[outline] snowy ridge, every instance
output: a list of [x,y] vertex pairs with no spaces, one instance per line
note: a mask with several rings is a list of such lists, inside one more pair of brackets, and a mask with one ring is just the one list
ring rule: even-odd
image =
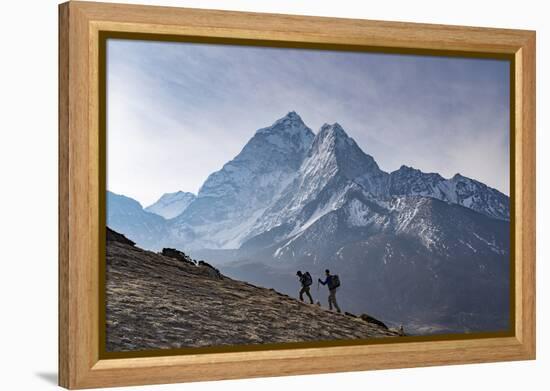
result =
[[434,173],[425,173],[411,167],[403,166],[399,169],[391,173],[389,179],[388,193],[391,195],[418,195],[435,198],[444,201],[461,205],[468,208],[491,217],[503,220],[509,220],[509,198],[498,191],[489,187],[482,183],[458,174],[449,179],[445,179],[441,175]]
[[[347,242],[361,242],[380,235],[386,235],[406,241],[414,241],[429,253],[447,258],[454,257],[456,251],[469,251],[474,248],[482,254],[490,252],[503,256],[509,252],[509,243],[506,236],[500,236],[507,233],[508,222],[494,220],[471,211],[464,213],[465,209],[458,206],[452,206],[434,198],[418,196],[408,197],[392,197],[389,202],[379,203],[369,199],[368,194],[351,190],[341,200],[341,207],[329,209],[324,213],[315,213],[311,221],[295,230],[273,247],[273,258],[281,260],[293,260],[306,259],[308,254],[318,254],[318,258],[329,257],[334,250],[334,257],[338,259],[337,249],[328,249],[326,245],[336,245]],[[487,225],[496,224],[500,227],[498,235],[487,229]],[[456,246],[463,246],[458,250]]]
[[144,209],[149,212],[154,213],[167,219],[170,219],[179,216],[195,198],[194,194],[187,192],[179,191],[172,193],[165,193],[154,203],[146,208]]

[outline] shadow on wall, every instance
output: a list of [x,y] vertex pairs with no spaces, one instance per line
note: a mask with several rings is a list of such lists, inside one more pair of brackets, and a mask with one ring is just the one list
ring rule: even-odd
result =
[[40,372],[35,374],[38,377],[49,384],[56,385],[58,384],[58,376],[57,372]]

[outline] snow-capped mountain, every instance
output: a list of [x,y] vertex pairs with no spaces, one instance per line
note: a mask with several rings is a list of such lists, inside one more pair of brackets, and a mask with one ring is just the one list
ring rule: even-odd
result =
[[[397,199],[409,196],[422,196],[436,199],[468,208],[491,217],[506,220],[509,215],[508,197],[497,191],[481,183],[459,175],[447,180],[437,174],[425,174],[420,171],[405,166],[389,174],[380,169],[373,158],[362,151],[353,139],[349,137],[338,123],[331,125],[325,124],[316,136],[295,180],[281,193],[281,197],[257,221],[242,246],[246,249],[264,247],[289,239],[294,241],[317,221],[332,212],[346,207],[351,214],[348,224],[357,227],[368,216],[363,212],[378,209],[385,208]],[[284,247],[278,247],[274,253],[277,259],[282,257]],[[350,201],[351,195],[359,195],[361,196]],[[376,217],[377,224],[381,224],[380,218]]]
[[193,193],[179,191],[172,193],[165,193],[153,204],[145,208],[146,211],[154,213],[167,219],[170,219],[176,217],[181,214],[196,197]]
[[[317,220],[328,213],[341,207],[348,191],[355,188],[364,190],[375,196],[384,196],[385,186],[388,174],[380,170],[373,158],[362,151],[352,138],[348,136],[338,123],[331,125],[325,124],[316,136],[309,152],[302,164],[296,177],[282,193],[280,198],[257,220],[246,241],[243,245],[249,247],[258,243],[265,243],[266,237],[273,236],[272,240],[276,241],[293,236],[305,230]],[[253,236],[259,234],[259,239]]]
[[235,158],[207,178],[196,197],[182,192],[167,194],[145,210],[154,212],[170,220],[164,224],[168,235],[157,238],[165,244],[186,250],[209,249],[237,249],[241,247],[266,247],[302,232],[326,214],[342,206],[347,192],[358,190],[379,202],[386,202],[393,197],[418,195],[438,199],[448,203],[460,205],[493,218],[509,221],[509,200],[507,196],[479,182],[459,175],[446,179],[435,173],[426,173],[404,166],[390,174],[381,170],[372,156],[366,154],[338,123],[323,125],[316,136],[304,123],[297,113],[290,112],[270,126],[258,130]]
[[304,158],[309,150],[314,137],[313,133],[295,112],[291,112],[268,127],[259,129],[234,159],[224,165],[222,169],[210,175],[201,188],[195,200],[176,218],[170,224],[170,240],[173,245],[188,248],[238,248],[259,216],[278,199],[282,190],[295,178]]
[[440,175],[436,173],[424,173],[419,170],[403,165],[401,168],[391,173],[389,179],[389,195],[421,195],[464,206],[478,212],[497,219],[510,220],[509,209],[509,198],[500,192],[487,186],[482,183],[458,174],[449,179],[445,179]]
[[471,331],[502,330],[508,328],[508,310],[510,255],[510,209],[508,197],[482,183],[458,174],[448,180],[437,173],[427,173],[405,166],[391,173],[381,170],[372,156],[366,154],[338,123],[323,125],[316,136],[304,123],[298,114],[291,112],[270,126],[258,130],[236,157],[208,177],[196,196],[180,214],[168,220],[142,210],[139,204],[116,198],[109,205],[108,224],[145,248],[175,247],[184,251],[208,250],[211,256],[229,257],[240,262],[223,266],[224,271],[232,276],[292,294],[296,288],[293,277],[297,268],[304,268],[320,275],[325,268],[336,269],[345,282],[342,304],[356,312],[366,311],[384,320],[400,322],[416,332]]

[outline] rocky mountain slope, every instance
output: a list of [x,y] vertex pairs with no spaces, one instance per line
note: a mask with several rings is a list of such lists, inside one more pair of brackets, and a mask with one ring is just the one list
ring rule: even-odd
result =
[[292,291],[291,276],[295,269],[308,270],[320,276],[326,267],[339,274],[343,282],[340,294],[341,304],[352,311],[366,310],[386,322],[404,324],[409,332],[421,333],[492,331],[506,330],[509,326],[509,273],[510,263],[509,226],[507,222],[490,218],[462,207],[426,197],[413,197],[397,198],[385,205],[369,200],[363,193],[356,191],[347,194],[341,207],[324,215],[306,230],[267,248],[258,247],[242,257],[242,261],[220,267],[230,275],[286,292]]
[[207,263],[197,264],[177,251],[165,250],[163,255],[140,249],[122,235],[108,229],[107,242],[107,274],[106,278],[107,322],[107,351],[130,351],[135,350],[292,342],[395,337],[399,333],[387,329],[377,321],[366,316],[360,318],[328,311],[315,305],[305,304],[293,298],[269,289],[259,287],[221,275]]
[[117,231],[123,233],[141,246],[151,249],[159,249],[161,245],[158,238],[166,237],[168,232],[166,222],[164,218],[156,214],[144,210],[141,204],[132,198],[107,191],[106,204],[108,225]]

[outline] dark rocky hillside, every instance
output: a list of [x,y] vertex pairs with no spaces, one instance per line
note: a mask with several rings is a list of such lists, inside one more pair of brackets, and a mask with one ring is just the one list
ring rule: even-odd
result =
[[118,351],[251,344],[372,338],[398,336],[397,332],[388,329],[380,322],[367,316],[359,317],[331,312],[315,305],[306,304],[271,289],[262,288],[226,277],[205,262],[195,262],[179,252],[169,249],[164,251],[164,255],[140,249],[122,235],[108,229],[107,242],[107,351]]

